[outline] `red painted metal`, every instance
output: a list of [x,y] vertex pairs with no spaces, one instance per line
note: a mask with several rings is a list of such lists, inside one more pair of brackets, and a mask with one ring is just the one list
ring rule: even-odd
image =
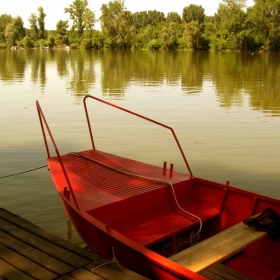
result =
[[187,168],[191,177],[193,177],[193,175],[187,160],[180,143],[172,127],[166,125],[154,120],[141,115],[129,110],[116,105],[108,102],[106,101],[90,95],[85,96],[85,97],[83,101],[86,114],[87,121],[89,129],[90,136],[93,148],[94,149],[95,148],[90,121],[87,108],[86,101],[89,98],[93,99],[102,103],[107,104],[107,105],[123,111],[135,116],[139,118],[141,118],[145,120],[167,129],[170,130],[177,145],[179,149],[184,161]]
[[46,149],[47,151],[48,159],[50,158],[50,154],[48,144],[46,135],[44,127],[45,128],[46,128],[54,148],[64,175],[67,182],[67,184],[69,187],[75,203],[76,208],[78,209],[80,208],[74,193],[73,190],[72,186],[69,179],[63,163],[61,159],[61,157],[55,141],[53,137],[50,129],[47,122],[42,110],[38,101],[36,101],[37,110],[40,122],[42,132],[45,144]]
[[167,163],[168,162],[164,161],[163,168],[163,175],[167,174],[166,173]]
[[[178,241],[182,234],[189,234],[199,228],[199,221],[193,215],[198,216],[202,222],[201,239],[205,239],[212,235],[224,230],[269,207],[280,213],[280,201],[254,193],[232,187],[229,183],[221,184],[198,178],[175,171],[172,163],[167,170],[167,162],[161,167],[155,166],[99,151],[95,147],[85,101],[90,96],[85,96],[84,103],[92,145],[92,149],[68,154],[60,155],[44,115],[38,102],[36,103],[44,140],[48,156],[48,163],[52,178],[63,203],[64,208],[69,218],[85,242],[103,257],[111,260],[115,257],[121,265],[153,279],[206,279],[206,278],[183,267],[157,252],[157,246],[166,241],[170,242],[170,252],[176,254]],[[228,259],[224,264],[250,276],[265,280],[280,277],[280,265],[279,261],[280,241],[273,243],[267,237],[251,245],[242,252]],[[169,127],[104,101],[90,97],[94,99],[170,129],[180,149],[182,149],[173,130]],[[46,133],[47,132],[56,152],[55,156],[50,156]],[[257,272],[252,274],[250,270],[256,263],[260,263]]]

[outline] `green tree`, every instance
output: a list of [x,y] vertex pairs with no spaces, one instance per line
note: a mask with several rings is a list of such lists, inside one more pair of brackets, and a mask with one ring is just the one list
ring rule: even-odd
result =
[[55,41],[55,45],[58,46],[68,45],[69,43],[67,32],[68,27],[69,27],[67,19],[66,21],[60,20],[56,25],[56,32]]
[[6,26],[5,31],[5,37],[8,48],[9,47],[16,45],[17,45],[17,42],[21,40],[25,35],[25,30],[23,26],[23,22],[21,18],[21,17],[18,16],[18,17],[14,19]]
[[252,48],[253,48],[254,42],[252,35],[251,23],[248,18],[248,15],[242,10],[239,11],[239,12],[232,17],[229,23],[229,27],[230,37],[233,44],[231,49],[229,46],[230,49],[243,50],[247,51],[248,45]]
[[161,12],[154,10],[149,10],[147,14],[148,14],[149,21],[149,24],[153,25],[154,26],[155,26],[160,23],[165,21],[166,20],[163,12]]
[[84,25],[85,30],[90,31],[92,31],[94,27],[96,21],[95,17],[95,13],[92,11],[88,9],[89,10],[86,10],[83,17]]
[[177,12],[171,12],[167,14],[166,20],[167,22],[182,23],[182,20],[180,16]]
[[[86,0],[76,0],[67,8],[65,8],[65,13],[69,13],[71,21],[72,20],[73,21],[72,30],[77,32],[78,36],[82,36],[85,28],[90,26],[94,27],[95,17],[94,12],[90,11],[88,7],[88,1]],[[92,20],[92,22],[89,21]]]
[[101,32],[97,30],[93,30],[92,35],[92,47],[96,49],[99,49],[103,47],[104,45],[104,39]]
[[155,27],[151,26],[152,25],[147,25],[147,26],[138,30],[137,29],[137,33],[132,39],[132,44],[133,48],[139,49],[143,49],[147,48],[148,42],[154,38],[153,34],[154,34]]
[[59,34],[63,36],[67,34],[67,30],[69,27],[67,19],[66,21],[60,20],[56,25],[56,30],[57,34]]
[[199,5],[196,5],[192,4],[184,8],[183,11],[182,18],[185,23],[190,23],[193,21],[197,21],[199,25],[203,23],[204,21],[205,15],[205,11],[203,7]]
[[5,30],[7,25],[12,22],[13,18],[12,19],[11,15],[4,14],[0,16],[0,42],[4,43],[5,41]]
[[204,25],[205,13],[204,9],[202,6],[198,5],[191,4],[190,6],[184,7],[182,16],[184,24],[184,28],[183,37],[180,41],[181,48],[195,49],[199,49],[203,48],[201,43],[203,40]]
[[13,23],[10,23],[6,26],[5,30],[4,35],[5,33],[5,38],[7,47],[10,48],[15,45],[16,45],[15,34],[14,26]]
[[94,23],[96,22],[95,18],[95,14],[91,10],[87,10],[84,14],[84,24],[85,30],[83,36],[82,34],[81,42],[81,46],[82,48],[91,49],[92,47],[92,32],[94,27]]
[[30,18],[28,20],[30,24],[30,32],[31,38],[33,41],[37,41],[38,39],[39,31],[37,23],[38,19],[36,14],[34,13],[33,12],[30,16]]
[[132,13],[127,11],[124,5],[124,1],[119,0],[110,1],[107,5],[103,4],[101,7],[102,14],[100,17],[102,32],[105,42],[104,42],[106,47],[113,48],[117,47],[122,48],[129,47],[131,44],[131,38],[133,31],[134,33],[133,18]]
[[139,11],[141,12],[136,12],[132,14],[133,25],[137,30],[141,29],[145,27],[149,24],[151,24],[147,11]]
[[45,31],[45,21],[44,21],[46,14],[44,12],[43,8],[41,7],[38,8],[39,14],[39,15],[37,19],[38,23],[38,38],[41,39],[45,39],[46,36]]
[[280,50],[280,0],[255,0],[255,5],[248,10],[248,16],[253,24],[254,35],[256,42],[260,45],[261,49],[265,50],[278,51]]
[[244,14],[242,14],[243,10],[246,6],[246,0],[223,0],[219,5],[218,10],[214,17],[213,36],[211,36],[210,45],[212,49],[219,50],[239,50],[243,44],[241,39],[245,40],[246,36],[245,32],[241,37],[241,35],[244,30],[245,24],[241,24],[240,20],[245,19]]
[[200,26],[198,22],[199,21],[192,21],[189,23],[185,23],[184,26],[183,31],[183,35],[180,41],[180,48],[185,49],[199,49],[200,47],[200,36],[201,38]]
[[182,37],[182,26],[180,23],[171,21],[173,22],[166,23],[161,30],[160,34],[161,34],[162,43],[162,47],[169,50],[174,50],[178,48],[178,39]]
[[26,48],[30,48],[34,46],[34,42],[32,40],[29,36],[25,36],[21,41],[21,45]]

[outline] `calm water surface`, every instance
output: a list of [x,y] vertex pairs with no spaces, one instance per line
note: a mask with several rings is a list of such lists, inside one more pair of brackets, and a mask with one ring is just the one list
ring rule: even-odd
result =
[[[280,56],[276,54],[256,54],[189,52],[160,52],[90,51],[0,50],[0,177],[39,167],[46,164],[46,155],[34,101],[39,100],[47,118],[61,152],[67,152],[90,149],[90,145],[82,103],[83,95],[89,94],[102,98],[173,127],[182,145],[194,175],[200,177],[224,183],[229,180],[231,185],[257,192],[280,199]],[[153,164],[162,165],[162,161],[174,162],[176,170],[186,171],[172,142],[170,136],[160,129],[143,123],[133,118],[125,116],[121,113],[90,101],[90,107],[96,144],[98,149],[147,161]],[[59,199],[46,168],[24,174],[0,179],[1,193],[1,206],[32,221],[43,228],[77,244],[81,242],[66,219]]]

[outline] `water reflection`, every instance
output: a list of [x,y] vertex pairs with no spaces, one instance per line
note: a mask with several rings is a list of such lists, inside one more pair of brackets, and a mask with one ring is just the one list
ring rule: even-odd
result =
[[249,96],[249,105],[255,110],[260,110],[275,116],[279,115],[280,101],[279,87],[280,69],[277,60],[279,59],[279,55],[271,54],[249,54],[222,53],[218,54],[212,54],[209,66],[213,68],[212,79],[215,85],[216,93],[222,106],[229,107],[236,105],[242,105],[245,94]]
[[6,81],[10,81],[11,83],[14,79],[18,82],[19,82],[23,81],[25,73],[26,65],[27,63],[25,57],[20,54],[20,53],[16,52],[1,50],[0,51],[0,76],[1,80]]
[[69,51],[63,50],[0,50],[0,79],[11,84],[27,80],[31,83],[39,83],[42,90],[48,83],[54,83],[53,77],[54,73],[60,78],[59,82],[64,81],[65,85],[65,90],[70,92],[79,98],[92,91],[99,90],[106,96],[111,96],[116,99],[123,99],[128,88],[132,86],[138,86],[148,91],[157,91],[160,86],[170,86],[180,88],[183,95],[205,94],[209,89],[214,90],[221,107],[229,108],[235,106],[242,106],[246,101],[253,110],[261,111],[268,115],[279,116],[280,100],[280,77],[279,54],[269,54],[193,52],[173,52],[131,51],[101,50],[73,50]]

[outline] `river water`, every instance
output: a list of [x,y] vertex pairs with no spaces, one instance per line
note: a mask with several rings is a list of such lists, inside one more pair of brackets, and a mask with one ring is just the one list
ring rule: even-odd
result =
[[[46,116],[61,153],[90,149],[91,146],[84,115],[82,99],[87,94],[93,95],[173,127],[185,153],[194,176],[225,183],[229,180],[231,185],[280,199],[280,58],[280,54],[189,52],[114,51],[51,50],[0,50],[0,166],[1,206],[33,222],[43,228],[77,244],[82,243],[66,218],[48,171],[46,167],[16,176],[4,177],[46,165],[46,153],[41,132],[35,104],[38,99]],[[185,171],[179,154],[175,148],[169,134],[157,127],[148,125],[113,109],[90,101],[89,107],[93,125],[96,148],[102,150],[146,161],[160,166],[164,160],[174,163],[174,170]]]

